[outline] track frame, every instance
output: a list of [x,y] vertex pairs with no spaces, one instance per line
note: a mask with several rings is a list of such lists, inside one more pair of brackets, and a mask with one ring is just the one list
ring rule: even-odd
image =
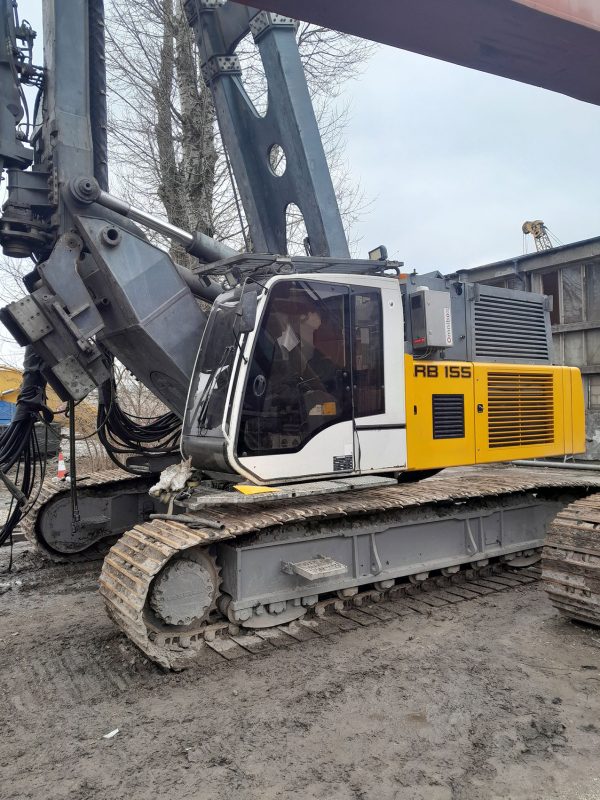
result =
[[[203,509],[203,518],[210,518],[214,527],[192,529],[181,523],[162,520],[136,526],[114,545],[105,561],[99,583],[110,617],[148,657],[167,668],[179,668],[194,661],[218,630],[227,630],[230,636],[239,635],[240,628],[225,602],[226,618],[211,618],[194,627],[157,626],[147,610],[154,579],[168,562],[190,548],[206,546],[222,552],[224,547],[268,550],[265,545],[273,548],[272,566],[278,560],[276,542],[285,547],[304,530],[304,542],[318,551],[329,536],[318,536],[337,525],[335,540],[344,537],[350,552],[362,536],[366,544],[372,543],[373,525],[389,530],[388,515],[405,515],[410,547],[424,537],[409,526],[422,514],[422,532],[433,523],[436,515],[443,525],[457,525],[454,544],[462,537],[462,550],[454,548],[448,557],[435,561],[436,569],[445,570],[468,563],[468,569],[461,569],[458,580],[472,569],[485,569],[490,556],[500,563],[543,543],[546,525],[558,508],[600,489],[600,475],[500,467],[424,481],[410,486],[403,485],[323,497],[307,498],[245,507]],[[238,621],[251,624],[253,614],[268,614],[270,627],[279,627],[277,612],[299,609],[301,613],[317,617],[322,604],[349,603],[363,594],[360,587],[373,583],[375,595],[386,597],[400,586],[409,588],[414,580],[425,578],[435,563],[412,556],[386,573],[366,573],[359,582],[354,572],[350,578],[305,589],[288,589],[287,597],[268,602],[268,573],[262,602],[257,588],[251,598],[238,597],[245,609],[252,608],[252,615]],[[504,541],[498,532],[502,530],[501,518],[508,504],[510,514],[515,511],[522,534],[508,540],[504,524]],[[264,559],[258,558],[253,567],[256,571],[252,581],[260,580]],[[432,533],[430,548],[446,535],[441,529]],[[543,514],[532,514],[532,501],[547,508]],[[390,537],[401,540],[402,519]],[[473,519],[481,526],[479,539],[473,534]],[[287,624],[290,618],[283,615],[278,619]],[[492,521],[487,533],[484,520]]]

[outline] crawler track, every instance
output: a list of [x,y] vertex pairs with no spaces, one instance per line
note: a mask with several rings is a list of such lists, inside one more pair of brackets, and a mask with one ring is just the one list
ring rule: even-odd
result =
[[[518,495],[525,492],[589,493],[600,489],[599,476],[514,468],[484,469],[467,475],[446,476],[411,485],[401,485],[338,495],[318,496],[242,508],[218,507],[203,510],[202,516],[220,527],[191,529],[181,523],[161,521],[138,525],[123,535],[106,558],[100,578],[100,590],[104,597],[109,615],[134,643],[153,660],[167,668],[179,668],[199,657],[206,646],[226,652],[234,649],[226,640],[246,649],[272,637],[268,629],[244,636],[245,645],[238,642],[239,628],[221,620],[208,619],[194,627],[160,625],[148,607],[148,598],[154,578],[172,558],[192,547],[206,546],[243,536],[259,536],[263,533],[312,520],[347,519],[349,526],[357,519],[399,509],[418,510],[456,504],[463,509],[471,502],[480,502]],[[309,619],[286,627],[287,636],[293,631],[305,632],[306,625],[315,627],[321,610],[332,605],[335,613],[346,618],[365,597],[380,600],[393,598],[395,592],[430,591],[428,583],[420,589],[411,589],[409,584],[398,584],[386,592],[363,593],[350,600],[320,598]],[[436,582],[430,605],[455,602],[457,594],[451,587],[462,588],[469,598],[476,589],[459,583],[466,578],[484,580],[481,573],[466,571],[458,579],[448,578],[442,587]],[[491,585],[479,587],[495,591],[518,582],[518,576],[486,575]],[[369,611],[361,610],[364,619],[375,619],[380,605],[368,601]]]
[[543,553],[543,577],[546,590],[554,606],[567,616],[600,627],[600,494],[594,494],[569,505],[559,513],[550,527]]
[[[51,508],[52,504],[69,496],[70,484],[66,481],[61,481],[46,478],[34,503],[20,523],[19,527],[25,538],[33,544],[37,550],[50,560],[57,563],[73,563],[101,559],[105,556],[114,540],[103,540],[80,552],[61,554],[46,543],[43,528],[44,512]],[[125,483],[141,482],[151,485],[151,480],[128,474],[118,469],[99,471],[77,480],[78,500],[85,498],[86,494],[93,494],[102,491],[110,491],[111,487],[116,487]]]
[[202,641],[192,657],[183,648],[170,665],[172,669],[182,668],[194,662],[211,659],[216,654],[227,661],[267,654],[277,648],[290,646],[296,643],[372,625],[413,614],[420,614],[426,618],[437,609],[533,583],[540,579],[541,569],[534,567],[518,570],[498,564],[476,570],[472,569],[448,578],[440,576],[415,586],[408,583],[399,584],[386,592],[370,591],[362,592],[349,599],[329,598],[318,603],[306,617],[288,624],[256,631],[243,631],[233,625],[222,622],[207,626]]
[[[130,605],[132,592],[124,593],[120,581],[124,576],[113,557],[116,550],[122,552],[128,545],[121,540],[112,550],[105,562],[100,582],[101,592],[107,601],[109,597],[114,601],[106,605],[112,619],[144,653],[161,666],[171,669],[183,669],[194,663],[214,659],[215,653],[226,661],[262,654],[303,641],[363,627],[415,613],[427,616],[435,609],[532,583],[541,577],[541,570],[536,566],[523,569],[514,569],[499,562],[479,569],[469,569],[448,577],[439,576],[416,585],[407,582],[396,585],[387,591],[367,590],[348,598],[328,597],[321,600],[302,619],[286,624],[260,630],[244,630],[222,618],[210,621],[199,628],[173,632],[149,622],[140,583],[136,584],[138,614]],[[146,551],[148,569],[154,561],[153,554]],[[175,538],[170,536],[171,546],[163,542],[164,552],[176,542]],[[120,597],[117,611],[114,602],[117,591]],[[188,547],[197,545],[197,541],[187,540]]]

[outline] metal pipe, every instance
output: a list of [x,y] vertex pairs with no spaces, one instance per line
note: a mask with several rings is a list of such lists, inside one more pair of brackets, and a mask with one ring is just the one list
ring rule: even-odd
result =
[[130,204],[100,189],[94,201],[108,209],[139,223],[145,225],[155,231],[179,242],[186,247],[193,243],[193,238],[192,234],[152,215],[140,209],[134,207]]
[[182,244],[187,252],[206,262],[212,262],[238,255],[237,251],[198,231],[190,233],[129,204],[122,201],[106,192],[101,190],[97,200],[99,204],[150,228],[159,233]]
[[224,290],[215,280],[206,278],[201,278],[195,274],[189,269],[179,264],[174,263],[175,268],[195,296],[211,304]]
[[238,255],[237,251],[198,231],[191,233],[156,217],[102,190],[94,178],[82,177],[71,182],[70,186],[71,192],[77,201],[87,204],[96,203],[123,216],[148,227],[156,232],[161,234],[182,244],[188,253],[206,262],[212,262]]
[[148,516],[152,520],[160,520],[180,522],[184,523],[190,526],[199,527],[206,527],[218,530],[224,529],[225,525],[221,522],[206,518],[201,516],[182,514],[153,513]]
[[566,469],[573,469],[593,471],[600,471],[600,465],[592,465],[588,466],[580,462],[546,462],[531,460],[516,460],[511,463],[517,465],[543,467]]

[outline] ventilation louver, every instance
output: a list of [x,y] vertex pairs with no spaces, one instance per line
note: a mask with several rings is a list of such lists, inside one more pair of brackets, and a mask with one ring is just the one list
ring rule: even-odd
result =
[[433,439],[464,438],[465,434],[464,411],[464,395],[460,394],[432,394]]
[[554,404],[553,377],[550,373],[491,372],[488,375],[488,439],[490,448],[511,447],[554,443]]
[[543,304],[538,297],[531,300],[485,294],[482,288],[479,298],[474,304],[474,355],[476,359],[519,360],[531,362],[550,361],[551,356],[546,314]]

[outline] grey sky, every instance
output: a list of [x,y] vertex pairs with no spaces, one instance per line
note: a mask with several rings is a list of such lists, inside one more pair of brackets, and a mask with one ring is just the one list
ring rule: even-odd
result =
[[[387,244],[390,255],[423,272],[434,268],[451,271],[517,255],[523,253],[522,221],[540,217],[563,243],[600,235],[600,108],[546,91],[391,48],[380,47],[360,80],[348,84],[342,99],[351,103],[350,123],[347,132],[347,157],[352,176],[360,183],[370,204],[356,228],[361,253],[381,243]],[[28,18],[41,35],[41,0],[19,0],[20,16]],[[41,46],[36,60],[41,63]]]
[[365,251],[381,243],[387,244],[389,254],[421,272],[434,268],[447,271],[502,259],[523,253],[522,221],[540,217],[563,243],[600,235],[600,108],[550,92],[387,47],[379,48],[361,79],[347,87],[344,97],[352,103],[351,122],[347,132],[347,153],[352,172],[373,202],[357,228]]

